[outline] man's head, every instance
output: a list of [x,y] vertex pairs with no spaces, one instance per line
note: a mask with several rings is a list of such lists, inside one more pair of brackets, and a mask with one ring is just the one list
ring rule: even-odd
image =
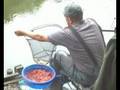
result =
[[64,15],[66,18],[68,25],[71,24],[79,22],[83,19],[83,13],[82,8],[77,4],[73,3],[68,5],[64,8]]

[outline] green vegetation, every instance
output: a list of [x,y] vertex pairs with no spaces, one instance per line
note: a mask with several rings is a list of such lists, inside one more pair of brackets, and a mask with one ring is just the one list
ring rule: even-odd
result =
[[17,14],[21,14],[27,12],[31,12],[32,13],[40,8],[40,5],[46,0],[4,0],[4,21],[7,22],[11,21]]

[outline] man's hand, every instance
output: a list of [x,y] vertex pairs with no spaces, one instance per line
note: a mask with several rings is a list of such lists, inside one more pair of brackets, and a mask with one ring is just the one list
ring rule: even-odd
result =
[[26,31],[18,30],[14,32],[16,33],[15,34],[18,36],[27,36],[35,40],[42,41],[48,41],[48,36],[47,35],[43,35],[39,33],[39,34],[34,32]]
[[18,31],[15,31],[15,34],[18,36],[24,36],[25,34],[25,32],[20,30],[16,30]]

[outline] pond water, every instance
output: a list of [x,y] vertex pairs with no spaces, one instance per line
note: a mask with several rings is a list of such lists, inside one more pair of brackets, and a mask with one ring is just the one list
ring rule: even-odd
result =
[[[32,58],[32,54],[29,47],[27,42],[24,37],[19,37],[15,36],[14,31],[19,29],[26,30],[30,30],[35,27],[40,25],[47,24],[58,24],[64,27],[67,25],[65,19],[63,15],[63,10],[64,6],[72,0],[52,0],[46,0],[40,4],[42,0],[30,0],[32,1],[26,0],[13,0],[9,2],[9,0],[4,0],[5,3],[4,8],[5,13],[4,20],[5,21],[4,24],[4,76],[6,76],[6,69],[9,68],[14,68],[14,66],[21,64],[24,66],[34,63],[33,59]],[[84,18],[90,17],[95,19],[100,25],[103,29],[112,30],[114,29],[116,23],[114,22],[113,24],[113,21],[116,16],[116,1],[114,0],[73,0],[74,1],[78,2],[83,8],[84,14]],[[111,37],[112,37],[113,33],[107,33],[103,35],[105,35],[105,38],[106,44]]]

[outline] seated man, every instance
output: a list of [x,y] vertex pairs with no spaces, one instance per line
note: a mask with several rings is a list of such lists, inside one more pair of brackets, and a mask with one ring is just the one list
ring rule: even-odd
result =
[[[56,52],[54,56],[55,56],[52,60],[51,64],[58,72],[63,74],[67,77],[69,77],[76,82],[81,84],[82,86],[87,87],[91,86],[95,81],[98,75],[100,68],[101,67],[103,58],[105,45],[104,42],[103,37],[100,30],[99,26],[91,19],[83,19],[83,12],[80,6],[76,4],[72,3],[72,4],[66,6],[65,9],[64,15],[68,25],[65,29],[54,33],[50,35],[45,35],[32,32],[19,30],[15,32],[17,36],[27,36],[39,41],[45,41],[50,42],[56,45],[61,45],[66,46],[70,53],[70,55],[67,55],[67,53],[63,51],[57,52]],[[94,64],[94,63],[89,57],[87,53],[87,52],[82,45],[77,39],[71,31],[71,27],[74,27],[76,30],[78,32],[89,47],[94,55],[98,66],[96,67]],[[61,82],[58,81],[59,85],[57,85],[55,90],[61,90]],[[57,84],[56,82],[53,84]]]

